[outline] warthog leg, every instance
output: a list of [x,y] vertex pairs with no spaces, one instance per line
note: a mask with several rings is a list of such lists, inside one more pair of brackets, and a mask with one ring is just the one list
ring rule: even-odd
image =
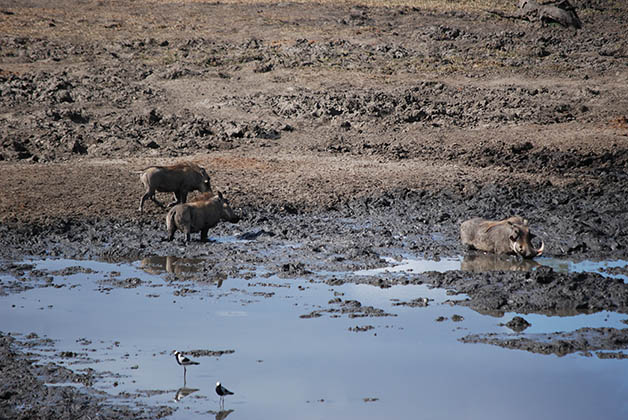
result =
[[181,203],[185,203],[185,198],[187,194],[184,192],[176,191],[173,193],[174,197],[174,201],[168,204],[168,207],[172,207],[173,206]]
[[163,208],[164,208],[164,205],[156,199],[155,195],[155,191],[148,190],[142,197],[140,201],[140,205],[139,210],[141,212],[143,211],[143,207],[145,200],[149,198],[159,206]]

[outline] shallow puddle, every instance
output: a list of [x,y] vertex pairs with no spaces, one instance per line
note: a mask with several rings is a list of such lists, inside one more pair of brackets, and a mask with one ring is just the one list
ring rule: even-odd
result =
[[583,261],[577,262],[552,258],[541,257],[534,259],[522,259],[514,257],[509,257],[481,254],[452,258],[444,258],[433,260],[410,258],[398,260],[385,256],[384,261],[389,265],[379,268],[356,271],[356,275],[374,275],[390,273],[422,273],[431,271],[442,272],[457,270],[476,272],[499,271],[530,271],[542,266],[548,266],[558,272],[588,272],[597,273],[606,277],[622,279],[624,282],[628,282],[628,275],[621,273],[613,273],[613,269],[628,267],[628,261],[624,260],[602,261]]
[[[332,287],[306,278],[283,279],[260,271],[246,279],[229,277],[219,289],[214,283],[199,284],[162,275],[196,269],[193,261],[159,257],[130,265],[68,260],[28,260],[53,285],[0,296],[0,330],[26,335],[32,332],[55,340],[54,348],[39,348],[43,357],[77,370],[92,368],[105,374],[94,386],[113,395],[120,395],[130,404],[145,403],[177,407],[174,419],[239,418],[318,418],[433,418],[528,419],[532,418],[625,419],[628,415],[628,363],[624,360],[606,360],[574,354],[563,357],[539,355],[487,345],[462,343],[457,340],[470,333],[512,332],[499,324],[509,321],[515,314],[492,318],[462,307],[443,304],[450,298],[444,290],[412,285],[385,288],[352,284]],[[625,314],[603,312],[572,317],[524,316],[533,325],[525,332],[550,332],[583,327],[624,327]],[[300,315],[335,307],[338,301],[358,300],[362,307],[373,306],[392,316],[352,318],[339,312],[324,312],[318,317],[304,319]],[[189,366],[184,384],[183,371],[170,353],[173,349],[185,351],[201,350],[197,366]],[[433,265],[418,266],[410,260],[392,264],[387,270],[461,267],[462,259],[444,259]],[[213,389],[217,380],[236,393],[225,400],[225,411],[219,414],[219,400]],[[422,297],[427,306],[412,307],[403,304]],[[3,284],[17,279],[11,274],[0,274]],[[226,352],[219,356],[202,356],[207,350]],[[541,264],[555,262],[538,259]]]

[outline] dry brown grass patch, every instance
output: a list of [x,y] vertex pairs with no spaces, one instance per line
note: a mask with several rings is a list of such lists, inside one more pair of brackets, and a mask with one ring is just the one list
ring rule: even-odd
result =
[[[422,9],[426,9],[442,11],[478,11],[491,9],[494,10],[512,10],[515,6],[515,1],[511,0],[293,0],[288,3],[303,4],[315,4],[337,6],[341,5],[352,6],[385,7],[416,7]],[[221,0],[220,3],[225,4],[275,4],[280,3],[276,0]],[[200,3],[208,3],[208,0],[179,0],[178,2],[187,4]],[[147,0],[147,2],[158,4],[169,4],[173,2],[172,0]]]

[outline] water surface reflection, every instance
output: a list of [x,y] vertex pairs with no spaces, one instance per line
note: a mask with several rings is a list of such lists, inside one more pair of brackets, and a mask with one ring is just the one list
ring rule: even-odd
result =
[[[55,353],[90,354],[77,367],[112,373],[98,380],[95,388],[112,394],[131,395],[127,404],[165,404],[177,408],[171,419],[244,418],[350,418],[371,419],[416,417],[417,412],[429,419],[469,418],[522,420],[532,418],[568,418],[581,420],[600,417],[599,407],[605,407],[604,419],[627,419],[625,396],[628,391],[628,365],[622,361],[572,355],[560,359],[485,345],[460,343],[458,339],[473,332],[494,333],[511,331],[500,325],[510,320],[514,314],[499,318],[486,317],[466,307],[445,305],[450,296],[443,290],[421,285],[394,286],[384,289],[367,285],[311,283],[306,276],[287,279],[270,275],[256,279],[228,278],[231,287],[218,290],[210,284],[180,281],[171,284],[135,265],[60,260],[32,261],[35,270],[88,266],[93,270],[70,275],[51,274],[57,287],[42,287],[0,297],[0,329],[25,335],[31,333],[55,339]],[[532,332],[555,331],[555,327],[620,327],[625,316],[612,312],[565,318],[526,315]],[[342,314],[302,320],[299,315],[329,306],[334,299],[355,300],[398,316],[352,318]],[[173,349],[235,350],[223,357],[201,356],[186,386],[181,388],[181,369],[169,353]],[[106,293],[99,292],[99,282],[115,271],[121,279],[139,277],[142,281],[135,288],[113,287]],[[216,382],[223,379],[238,392],[229,403],[234,409],[219,411],[219,401],[214,390]],[[44,349],[39,357],[73,368],[77,360],[58,358]],[[396,302],[428,297],[430,304],[423,307],[395,306]],[[155,265],[169,266],[167,257],[142,263],[143,267]],[[196,293],[175,296],[176,288],[193,287]],[[442,263],[461,266],[462,259],[450,259]],[[16,281],[10,274],[0,274],[0,280]],[[410,261],[393,264],[412,268]],[[451,405],[452,395],[458,403]]]
[[498,271],[530,271],[541,266],[541,263],[533,259],[525,259],[512,256],[503,256],[499,255],[478,253],[465,255],[461,263],[460,268],[463,271],[477,272]]
[[173,256],[153,256],[144,258],[140,262],[140,267],[149,274],[160,274],[165,272],[174,274],[178,274],[198,272],[202,267],[203,260],[199,258],[181,258]]

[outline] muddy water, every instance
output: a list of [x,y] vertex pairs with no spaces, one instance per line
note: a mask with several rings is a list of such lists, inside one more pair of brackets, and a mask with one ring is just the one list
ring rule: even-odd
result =
[[[90,367],[101,373],[94,386],[133,405],[151,404],[177,407],[174,419],[237,418],[435,418],[527,419],[531,418],[624,419],[628,414],[628,364],[621,360],[606,360],[574,354],[559,358],[458,341],[464,334],[511,331],[501,325],[517,314],[509,313],[500,318],[485,316],[466,308],[443,304],[450,298],[444,290],[418,285],[395,286],[385,289],[359,284],[331,286],[304,278],[280,278],[260,270],[246,276],[208,283],[187,281],[184,273],[196,270],[198,261],[172,258],[155,258],[129,265],[67,260],[28,260],[53,285],[0,296],[0,330],[25,335],[32,332],[53,339],[55,345],[34,348],[45,358],[79,371]],[[545,332],[599,326],[622,328],[625,315],[603,312],[572,317],[524,316],[532,325],[526,332]],[[333,307],[333,299],[360,301],[361,305],[379,308],[392,316],[354,318],[335,312],[323,312],[319,318],[301,318],[312,311]],[[226,351],[221,356],[193,356],[201,365],[189,367],[184,384],[183,371],[170,354],[172,350]],[[461,266],[462,259],[445,259],[438,262],[413,261],[391,262],[388,270],[410,266],[414,270]],[[222,414],[213,389],[218,380],[237,394],[227,398]],[[396,304],[426,297],[428,306],[412,307]],[[3,284],[17,279],[12,274],[2,274]],[[538,259],[540,263],[557,264],[549,260]]]

